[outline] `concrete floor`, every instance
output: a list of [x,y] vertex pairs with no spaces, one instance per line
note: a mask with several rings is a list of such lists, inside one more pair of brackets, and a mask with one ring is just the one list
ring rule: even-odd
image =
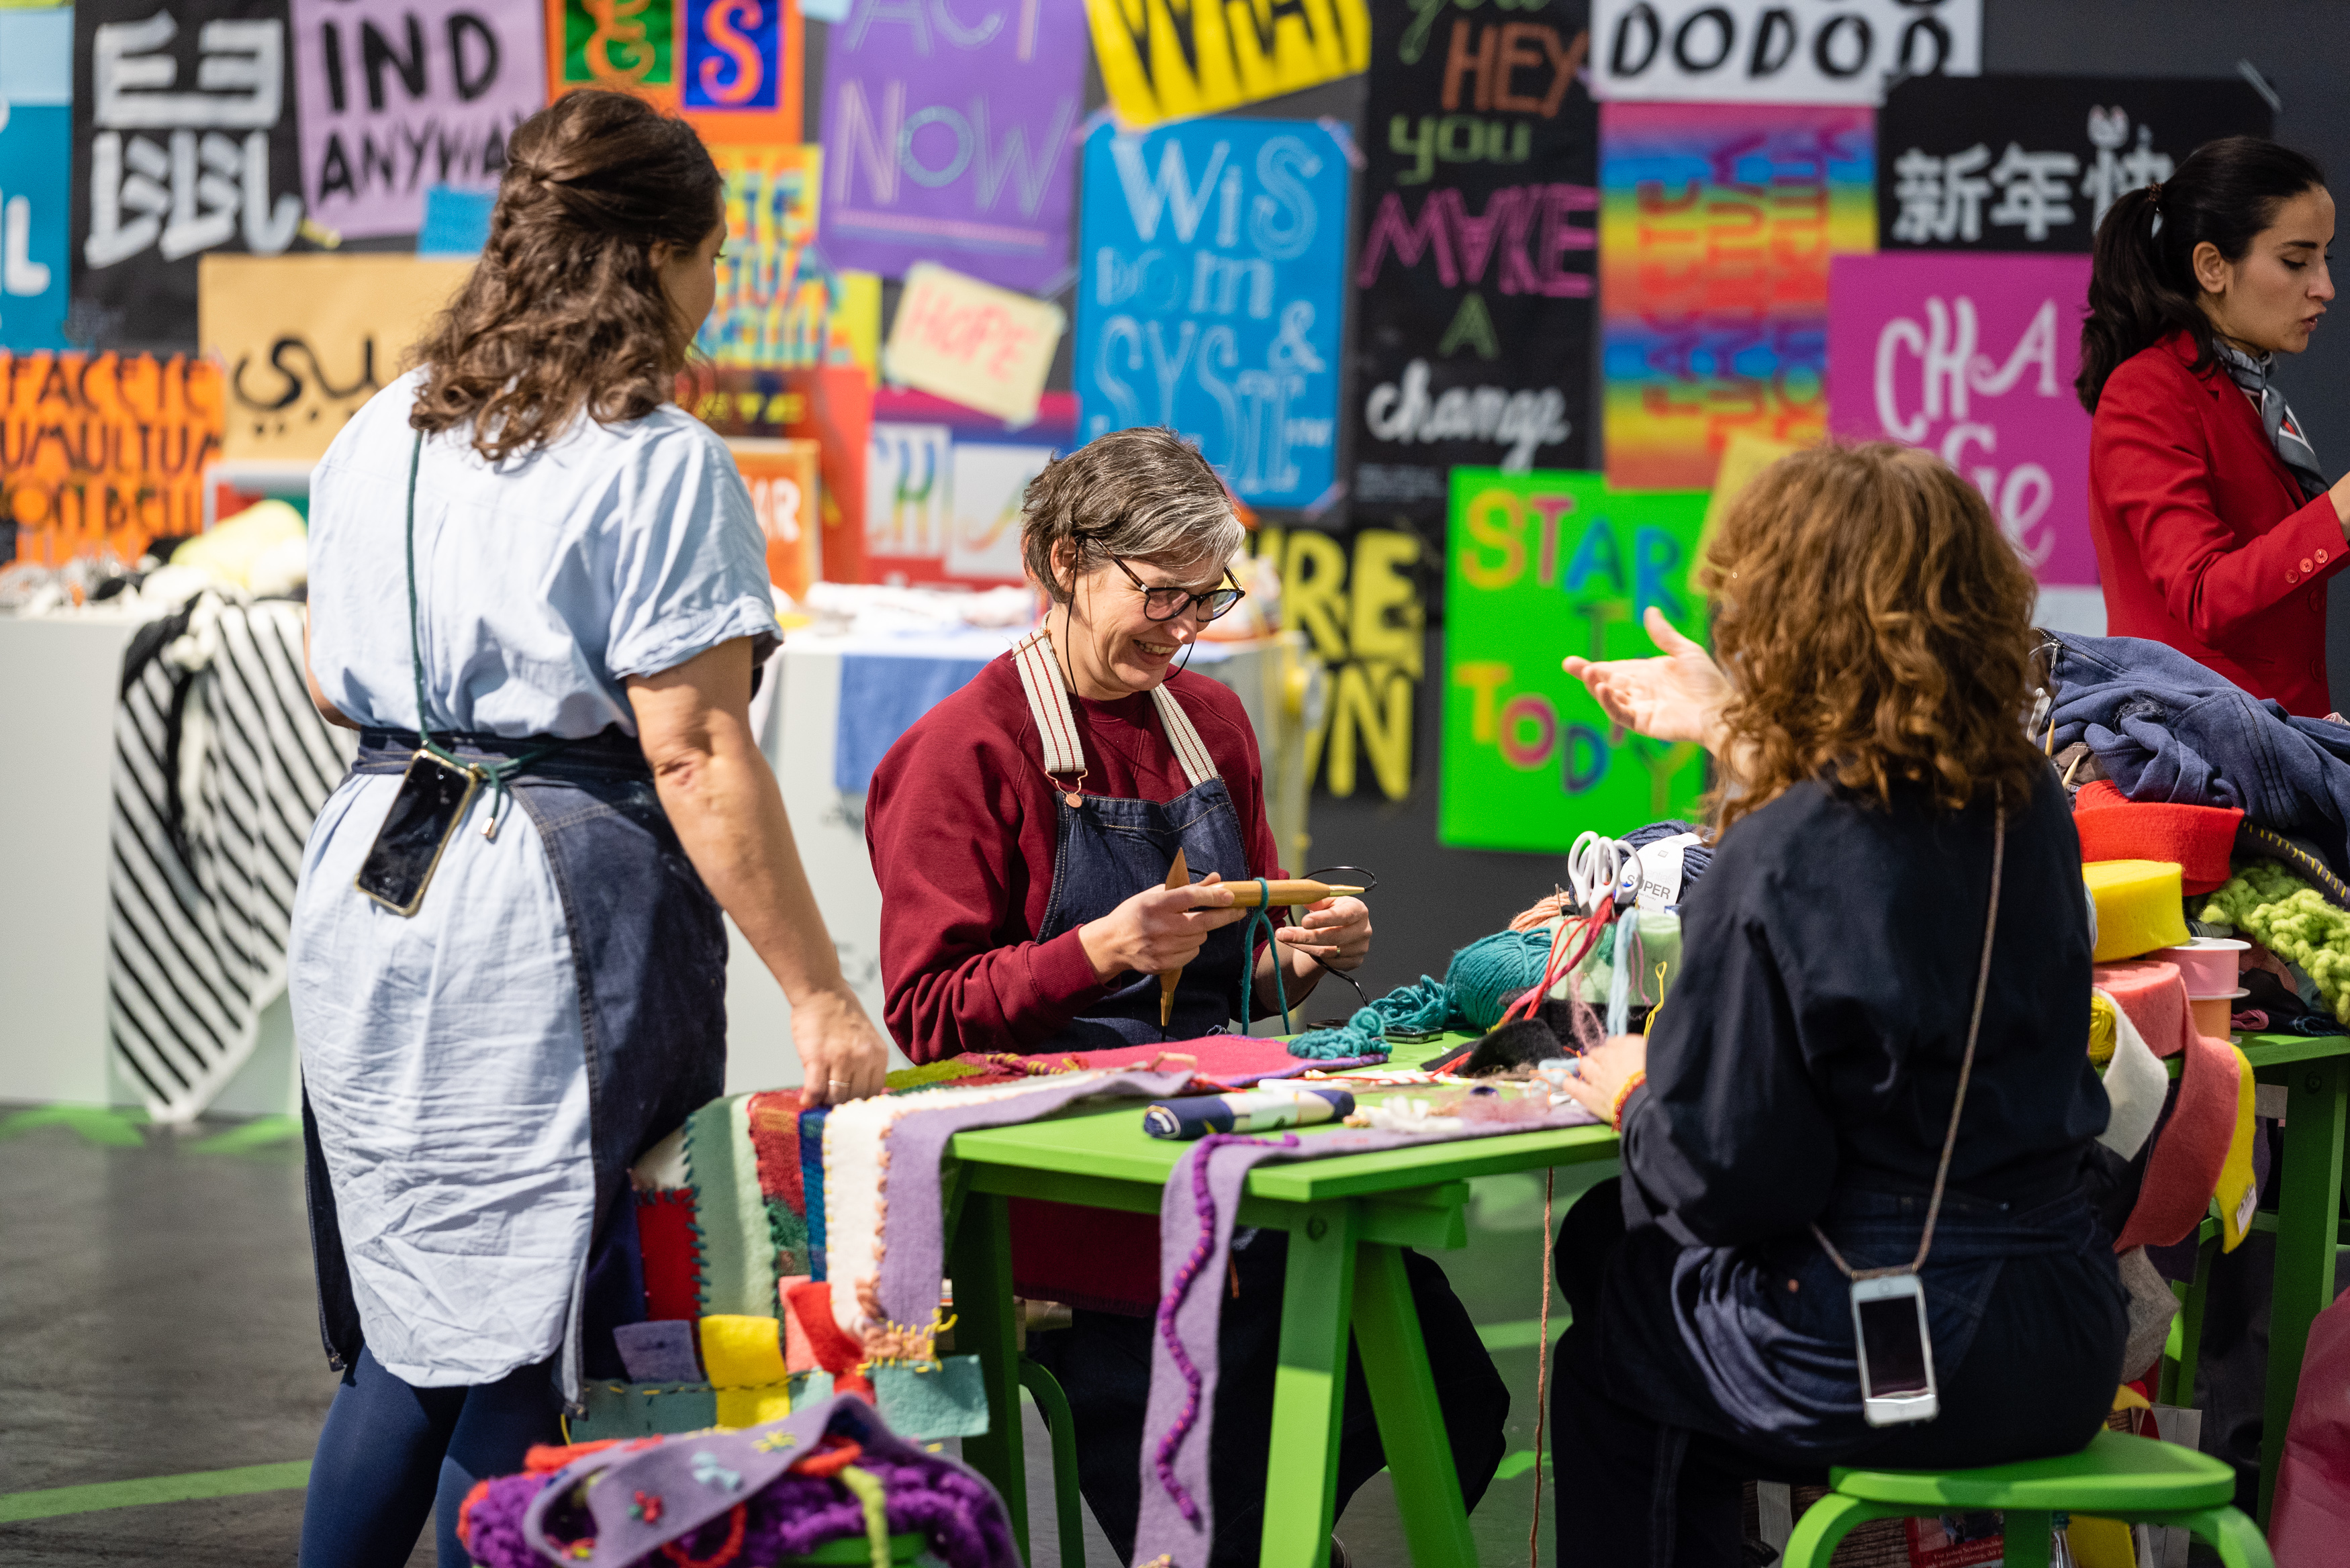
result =
[[[102,1115],[59,1122],[0,1108],[0,1561],[15,1568],[78,1568],[167,1562],[178,1568],[266,1568],[294,1563],[303,1505],[298,1489],[126,1506],[8,1522],[27,1492],[307,1459],[336,1382],[319,1350],[296,1140],[269,1138],[270,1124],[207,1124],[178,1136]],[[1478,1183],[1468,1247],[1440,1258],[1473,1317],[1495,1338],[1520,1342],[1494,1354],[1515,1395],[1509,1433],[1518,1465],[1531,1462],[1535,1362],[1530,1324],[1540,1305],[1541,1179],[1518,1175]],[[1482,1563],[1515,1563],[1525,1553],[1534,1488],[1530,1470],[1496,1482],[1472,1520]],[[1362,1568],[1399,1568],[1407,1561],[1384,1474],[1358,1494],[1338,1531]],[[1035,1563],[1057,1565],[1044,1432],[1032,1415],[1028,1425]],[[1087,1564],[1118,1568],[1088,1515]],[[1557,1207],[1581,1189],[1562,1173]],[[429,1546],[413,1554],[411,1568],[432,1568]],[[1551,1557],[1546,1521],[1539,1559]]]

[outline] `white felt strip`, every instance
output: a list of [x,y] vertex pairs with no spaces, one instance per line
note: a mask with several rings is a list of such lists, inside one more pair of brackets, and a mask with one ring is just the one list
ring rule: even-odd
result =
[[2134,1158],[2152,1132],[2164,1104],[2168,1085],[2168,1072],[2118,1003],[2115,1004],[2117,1045],[2103,1077],[2111,1109],[2107,1127],[2097,1140],[2126,1159]]

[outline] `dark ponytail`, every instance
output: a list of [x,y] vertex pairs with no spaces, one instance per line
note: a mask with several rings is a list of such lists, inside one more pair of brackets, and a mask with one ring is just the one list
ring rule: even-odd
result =
[[2125,360],[2178,331],[2189,332],[2198,348],[2197,373],[2208,370],[2216,360],[2211,327],[2201,307],[2191,259],[2199,244],[2209,242],[2230,263],[2240,261],[2284,202],[2325,182],[2322,168],[2306,155],[2263,138],[2239,136],[2215,140],[2196,150],[2166,182],[2123,194],[2109,207],[2095,235],[2087,317],[2083,322],[2077,393],[2085,408],[2094,413],[2107,379]]

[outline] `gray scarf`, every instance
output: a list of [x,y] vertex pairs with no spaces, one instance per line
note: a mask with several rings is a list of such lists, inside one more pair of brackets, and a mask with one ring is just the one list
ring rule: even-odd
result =
[[2299,483],[2306,499],[2314,500],[2330,488],[2318,466],[2315,456],[2283,394],[2269,383],[2275,355],[2264,354],[2256,358],[2215,338],[2214,347],[2219,359],[2235,383],[2256,402],[2264,430],[2276,452]]

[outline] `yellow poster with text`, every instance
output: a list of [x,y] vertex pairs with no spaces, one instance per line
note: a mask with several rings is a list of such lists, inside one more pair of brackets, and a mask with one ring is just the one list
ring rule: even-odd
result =
[[1117,118],[1137,128],[1225,110],[1366,70],[1369,60],[1370,22],[1364,0],[1087,0],[1096,53]]

